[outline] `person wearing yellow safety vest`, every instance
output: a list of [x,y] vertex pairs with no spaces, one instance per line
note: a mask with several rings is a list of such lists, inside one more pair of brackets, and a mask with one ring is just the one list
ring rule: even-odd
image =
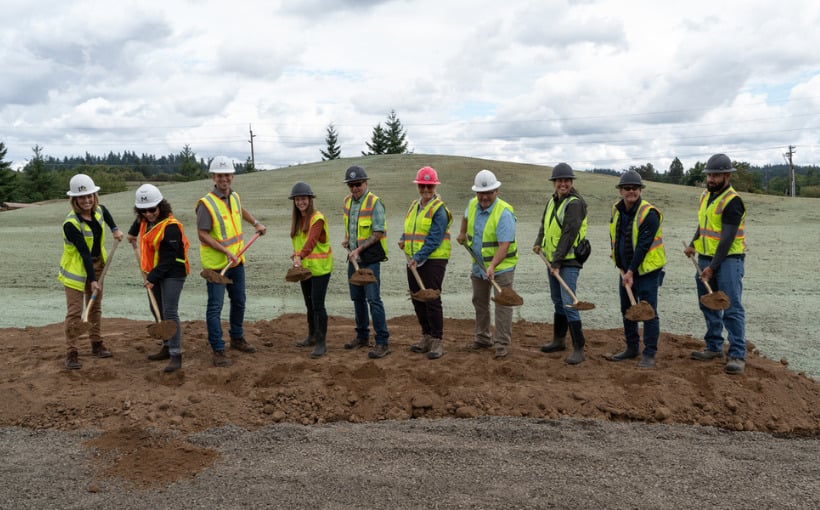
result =
[[239,194],[232,190],[235,169],[231,158],[217,155],[210,163],[209,172],[214,183],[212,191],[198,201],[196,207],[197,232],[200,243],[200,256],[203,269],[220,271],[230,264],[224,276],[232,280],[229,285],[207,281],[207,298],[206,319],[208,339],[213,352],[213,365],[219,367],[229,366],[232,361],[226,356],[221,321],[221,314],[226,290],[230,300],[229,331],[231,349],[252,354],[256,350],[244,339],[245,281],[244,256],[237,256],[244,246],[242,220],[254,226],[256,233],[264,235],[267,228],[241,205]]
[[149,184],[143,184],[136,190],[134,210],[136,217],[128,232],[128,240],[135,246],[139,242],[140,267],[144,277],[143,286],[154,295],[161,317],[155,317],[157,321],[163,320],[175,322],[177,329],[171,337],[163,339],[160,352],[146,356],[151,361],[170,360],[163,372],[173,372],[182,368],[181,339],[181,326],[178,312],[180,296],[190,268],[188,255],[189,241],[185,235],[183,225],[174,217],[170,203],[163,196],[156,186]]
[[291,256],[293,266],[307,268],[311,273],[311,277],[300,282],[302,292],[305,304],[308,327],[308,336],[296,344],[299,347],[315,346],[310,354],[310,358],[320,358],[327,352],[326,339],[328,318],[325,303],[325,299],[333,265],[333,254],[330,244],[327,221],[324,215],[315,209],[314,204],[315,194],[309,184],[300,181],[294,184],[288,198],[293,201],[292,217],[290,233],[294,252]]
[[[66,217],[62,225],[63,239],[63,250],[57,279],[64,285],[67,308],[64,325],[67,346],[66,369],[80,369],[77,341],[79,327],[82,323],[84,299],[89,302],[88,320],[90,324],[89,337],[91,341],[93,356],[101,358],[111,357],[112,353],[104,346],[101,335],[102,301],[103,289],[98,279],[107,261],[104,223],[108,226],[116,240],[123,240],[124,234],[119,229],[107,208],[99,203],[98,193],[100,189],[88,175],[78,174],[70,179],[68,194],[72,210]],[[96,293],[95,301],[91,301],[91,295]]]
[[550,265],[548,272],[551,299],[554,306],[554,332],[552,342],[542,345],[540,349],[544,353],[558,352],[566,349],[565,341],[568,330],[572,339],[573,351],[565,360],[567,364],[575,365],[585,361],[584,349],[585,341],[580,314],[576,309],[567,306],[573,303],[571,296],[560,284],[555,275],[559,276],[574,293],[583,263],[579,258],[579,249],[586,238],[587,222],[587,206],[584,200],[574,187],[575,175],[570,165],[562,162],[554,166],[549,179],[552,183],[554,192],[545,206],[543,217],[533,248],[534,253],[543,253]]
[[649,303],[655,312],[654,318],[643,322],[644,351],[637,366],[641,368],[654,368],[660,330],[660,325],[657,308],[658,290],[663,280],[663,269],[667,261],[662,236],[662,216],[661,211],[641,197],[642,190],[645,186],[638,171],[630,170],[622,174],[617,187],[622,198],[612,206],[610,224],[611,257],[617,268],[624,272],[620,278],[620,301],[626,349],[607,358],[611,361],[620,361],[637,358],[640,353],[640,335],[638,323],[628,319],[624,316],[631,303],[626,288],[630,288],[636,300]]
[[[370,318],[372,318],[376,346],[367,354],[370,359],[378,359],[390,354],[389,337],[384,306],[380,296],[380,262],[387,259],[386,226],[385,208],[381,199],[368,190],[368,176],[362,167],[353,165],[345,171],[344,181],[351,193],[345,198],[343,209],[344,233],[343,248],[349,251],[348,260],[356,260],[360,268],[371,270],[377,281],[363,286],[349,284],[349,290],[354,306],[356,337],[344,345],[345,349],[356,349],[369,346]],[[352,264],[348,264],[348,277],[352,276],[354,269]]]
[[469,201],[465,210],[457,240],[472,251],[473,264],[471,268],[472,300],[475,311],[475,340],[468,348],[476,350],[495,348],[495,358],[502,358],[507,356],[512,334],[512,307],[495,303],[495,331],[491,336],[490,298],[493,288],[492,279],[502,288],[512,288],[518,256],[515,236],[516,220],[513,207],[498,197],[501,183],[491,171],[484,169],[476,174],[472,189],[477,195]]
[[698,255],[698,263],[702,274],[696,277],[698,296],[704,296],[708,292],[703,282],[709,282],[713,291],[723,291],[731,301],[727,310],[711,310],[700,304],[706,323],[705,350],[691,353],[692,359],[704,361],[716,359],[725,360],[723,330],[727,330],[728,350],[728,361],[723,369],[729,374],[739,374],[745,370],[746,347],[745,336],[745,312],[742,302],[742,283],[744,272],[746,242],[745,223],[746,208],[743,201],[730,184],[731,173],[737,171],[730,158],[723,154],[714,154],[707,162],[704,169],[706,177],[707,188],[701,195],[698,213],[698,227],[692,240],[685,250],[687,256]]
[[[436,186],[440,183],[435,168],[427,166],[418,170],[414,182],[417,186],[419,198],[412,202],[405,218],[404,229],[397,246],[405,252],[407,259],[407,278],[411,293],[415,293],[421,290],[410,268],[415,269],[426,289],[441,291],[447,265],[451,251],[449,228],[452,222],[452,214],[436,192]],[[440,295],[433,300],[424,302],[413,299],[412,304],[422,330],[422,339],[409,347],[412,352],[426,354],[428,359],[438,359],[444,354],[443,345],[443,335],[444,319]]]

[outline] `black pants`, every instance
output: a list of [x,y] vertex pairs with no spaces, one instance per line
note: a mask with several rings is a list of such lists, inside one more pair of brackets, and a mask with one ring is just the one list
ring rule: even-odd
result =
[[[441,297],[437,297],[434,301],[424,302],[412,300],[415,312],[422,330],[422,335],[429,335],[434,338],[443,339],[443,327],[444,323]],[[426,288],[441,291],[448,260],[442,259],[428,259],[425,263],[417,268],[420,277]],[[411,271],[407,267],[407,277],[410,290],[414,293],[421,290]]]
[[318,332],[324,337],[327,327],[327,314],[325,304],[325,299],[331,273],[328,274],[319,276],[314,276],[306,280],[300,282],[302,293],[306,307],[309,332],[312,335]]

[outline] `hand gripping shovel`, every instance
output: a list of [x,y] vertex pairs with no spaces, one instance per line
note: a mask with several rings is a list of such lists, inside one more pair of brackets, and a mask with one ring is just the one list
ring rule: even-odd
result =
[[375,275],[371,269],[366,268],[360,269],[356,260],[350,257],[350,252],[348,249],[348,260],[353,266],[355,271],[349,279],[349,283],[359,286],[365,286],[369,284],[377,282]]
[[[69,326],[69,334],[73,336],[78,336],[87,333],[89,330],[91,325],[88,321],[88,317],[90,310],[96,302],[99,293],[95,290],[90,297],[82,314],[81,322],[77,323],[76,321]],[[111,251],[98,279],[100,286],[102,286],[104,277],[113,259],[114,254],[120,241],[115,238]]]
[[[147,330],[150,336],[157,339],[164,340],[168,339],[175,334],[177,330],[177,326],[176,322],[168,320],[161,320],[161,314],[153,292],[151,289],[146,288],[149,299],[155,318],[155,323],[148,325]],[[135,242],[133,249],[137,261],[141,277],[144,282],[144,275],[141,268],[140,256]]]
[[[227,271],[233,265],[229,262],[219,273],[212,269],[203,269],[200,274],[205,279],[212,283],[219,284],[229,284],[233,283],[231,279],[224,276]],[[237,261],[251,245],[260,237],[261,233],[256,233],[236,255]]]
[[[496,290],[496,294],[491,299],[498,304],[506,306],[520,306],[524,303],[523,298],[519,295],[510,287],[503,288],[494,280],[489,280]],[[463,245],[470,255],[471,259],[481,268],[486,279],[486,274],[483,263],[479,262],[475,257],[471,249],[465,244]]]
[[[712,310],[724,310],[730,307],[731,302],[728,296],[722,291],[713,292],[709,284],[706,280],[701,280],[705,287],[708,293],[700,298],[700,303],[705,307]],[[701,276],[702,272],[697,262],[693,256],[686,256],[691,260],[695,267],[699,276]],[[686,249],[687,246],[684,240],[682,241]]]
[[[590,302],[580,301],[578,299],[569,286],[567,285],[558,272],[550,273],[556,278],[559,283],[570,296],[574,303],[564,306],[581,311],[585,311],[595,309],[596,305]],[[543,252],[539,251],[538,254],[547,267],[551,269],[551,267]]]
[[[440,290],[426,288],[415,266],[408,266],[416,281],[421,290],[414,293],[411,292],[411,298],[420,302],[430,302],[440,297]],[[405,253],[408,263],[412,260],[410,256]]]
[[[655,312],[651,305],[647,301],[636,302],[631,286],[624,285],[631,304],[624,314],[624,317],[629,320],[635,322],[639,322],[651,320],[655,317]],[[624,275],[624,272],[621,268],[620,272],[622,279]]]

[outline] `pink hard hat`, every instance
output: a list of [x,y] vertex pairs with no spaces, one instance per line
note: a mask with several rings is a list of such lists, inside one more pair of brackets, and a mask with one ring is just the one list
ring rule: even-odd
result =
[[413,183],[418,184],[432,184],[436,185],[440,184],[437,174],[436,170],[431,167],[427,166],[418,170],[416,177]]

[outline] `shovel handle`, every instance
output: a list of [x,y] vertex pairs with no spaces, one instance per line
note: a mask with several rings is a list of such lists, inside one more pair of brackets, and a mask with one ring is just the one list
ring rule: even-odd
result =
[[[102,287],[103,280],[111,263],[114,254],[119,244],[120,240],[115,238],[113,244],[111,251],[101,272],[99,279],[97,280]],[[82,316],[82,322],[88,322],[88,316],[91,308],[95,302],[98,296],[98,292],[95,289],[90,297]]]
[[501,293],[503,289],[494,279],[488,279],[483,263],[478,261],[475,257],[471,249],[465,244],[463,245],[470,255],[471,259],[481,268],[483,276],[489,280],[498,293]]
[[408,266],[415,279],[421,290],[426,290],[425,286],[415,266],[409,266],[409,262],[412,260],[410,256],[405,253],[406,258],[408,263]]
[[[237,260],[244,254],[247,249],[262,235],[257,232],[244,246],[235,256]],[[230,260],[227,265],[221,270],[220,275],[224,276],[228,269],[232,267]]]
[[[693,256],[686,255],[692,262],[696,269],[698,275],[702,277],[702,271]],[[703,280],[701,277],[701,280],[709,294],[712,294],[713,292],[707,280]],[[683,244],[685,249],[687,247],[686,242],[682,240],[682,244]]]
[[[159,323],[161,319],[161,314],[155,297],[152,290],[146,287],[146,289],[152,309],[156,318],[156,322]],[[133,245],[133,249],[136,259],[138,263],[138,268],[143,281],[145,280],[145,274],[141,268],[141,262],[139,253],[136,242]]]
[[[552,276],[554,276],[560,284],[573,300],[573,305],[577,304],[579,301],[576,296],[572,290],[561,277],[559,272],[551,272]],[[542,251],[539,251],[538,254],[542,261],[546,264],[548,268],[552,268],[549,263]]]
[[[624,285],[625,288],[630,301],[631,305],[636,305],[636,301],[634,297],[634,295],[632,291],[631,286],[628,286]],[[623,278],[625,274],[623,270],[619,268],[620,274],[622,278]]]
[[359,272],[359,266],[355,258],[351,258],[350,255],[351,253],[349,249],[347,251],[347,259],[353,266],[355,271]]

